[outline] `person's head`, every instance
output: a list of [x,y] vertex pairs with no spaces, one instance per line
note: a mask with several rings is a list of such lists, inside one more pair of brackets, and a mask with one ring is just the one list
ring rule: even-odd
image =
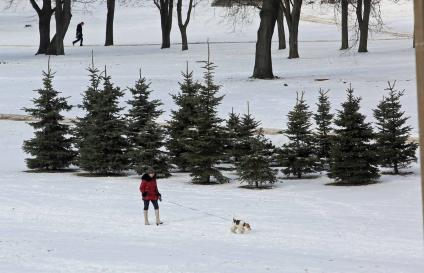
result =
[[84,22],[79,23],[82,25],[84,25]]
[[149,167],[147,169],[147,175],[148,173],[150,177],[154,177],[156,173],[154,169],[155,168]]

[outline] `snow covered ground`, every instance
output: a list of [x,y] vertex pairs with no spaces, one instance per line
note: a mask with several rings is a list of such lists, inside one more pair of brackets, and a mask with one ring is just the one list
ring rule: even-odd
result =
[[[165,200],[160,204],[165,226],[143,226],[141,199],[138,191],[139,177],[87,178],[71,174],[37,174],[25,172],[24,155],[19,149],[23,139],[31,137],[31,128],[24,122],[0,121],[0,174],[0,272],[8,273],[117,272],[196,273],[273,272],[296,273],[300,272],[351,273],[404,273],[421,272],[424,268],[418,168],[411,169],[417,174],[404,177],[383,176],[381,184],[358,187],[344,187],[324,186],[329,180],[325,177],[308,180],[285,180],[272,190],[254,191],[238,188],[238,182],[217,186],[190,185],[184,173],[157,182]],[[229,231],[232,215],[251,222],[254,231],[246,235],[235,235]]]
[[[358,96],[362,96],[364,111],[372,121],[372,109],[382,97],[388,81],[398,80],[398,89],[407,89],[403,101],[408,115],[412,116],[411,123],[416,128],[416,94],[414,52],[411,39],[405,39],[389,33],[372,35],[368,54],[359,54],[354,50],[343,52],[339,50],[339,32],[336,25],[325,22],[335,16],[331,9],[305,5],[304,17],[310,18],[300,24],[300,60],[287,60],[288,50],[273,50],[274,73],[281,79],[270,81],[249,79],[253,70],[256,34],[258,23],[257,14],[252,17],[252,23],[235,29],[224,19],[225,9],[209,7],[206,2],[197,7],[188,33],[190,42],[204,42],[209,39],[220,44],[212,44],[212,59],[218,67],[216,73],[217,82],[223,86],[222,91],[226,96],[220,109],[220,115],[225,118],[233,107],[236,112],[246,112],[246,101],[250,102],[252,113],[262,122],[264,127],[281,128],[286,124],[286,114],[294,104],[297,91],[305,91],[306,100],[314,110],[319,88],[330,89],[334,109],[338,108],[345,97],[345,90],[351,82]],[[66,48],[66,56],[52,57],[52,66],[56,72],[55,87],[69,97],[73,106],[81,103],[81,94],[88,83],[86,68],[90,62],[90,54],[94,49],[96,65],[101,68],[106,65],[116,84],[124,88],[133,84],[139,74],[140,67],[146,77],[152,81],[153,96],[162,99],[166,113],[160,118],[165,121],[174,105],[169,94],[177,92],[181,73],[187,62],[197,78],[201,78],[200,61],[206,59],[207,49],[204,44],[191,44],[189,52],[181,52],[180,45],[173,45],[171,49],[161,50],[159,45],[150,45],[160,42],[157,10],[148,5],[140,8],[117,8],[115,35],[116,47],[103,47],[104,33],[104,7],[98,8],[99,12],[90,14],[75,10],[72,24],[66,39],[67,45],[71,44],[76,23],[83,20],[87,23],[84,28],[86,46],[82,48],[70,46]],[[32,89],[39,88],[41,71],[47,67],[47,56],[35,56],[37,36],[36,19],[31,9],[18,8],[1,12],[0,20],[0,30],[0,85],[5,92],[0,92],[0,113],[23,114],[22,107],[28,106],[33,95]],[[412,34],[412,2],[403,0],[396,4],[386,0],[382,10],[386,25],[385,30],[390,32]],[[176,25],[173,29],[172,42],[181,41]],[[73,117],[82,113],[75,107],[67,116]],[[23,27],[25,23],[32,23],[35,27],[28,29]],[[316,23],[317,19],[322,18],[324,23]],[[329,79],[318,83],[317,79]],[[227,43],[234,41],[244,43]]]
[[[255,191],[240,189],[238,181],[218,186],[190,185],[188,175],[177,174],[158,183],[165,200],[160,204],[162,217],[166,224],[160,227],[143,225],[138,177],[86,178],[73,173],[59,174],[38,174],[25,172],[24,154],[21,150],[22,141],[31,137],[31,128],[24,122],[0,121],[0,273],[57,273],[68,272],[95,273],[99,272],[128,273],[132,272],[179,273],[275,272],[282,273],[399,273],[422,272],[424,267],[419,171],[417,164],[412,169],[413,175],[401,177],[383,176],[380,184],[358,187],[340,187],[324,186],[330,181],[325,177],[307,180],[284,180],[271,190]],[[372,122],[372,110],[382,96],[388,80],[398,80],[398,89],[406,89],[402,102],[417,135],[417,125],[414,56],[410,36],[412,28],[412,2],[407,0],[401,0],[396,5],[387,0],[382,10],[386,25],[383,33],[373,35],[367,55],[339,51],[339,32],[333,23],[332,10],[306,5],[300,33],[300,60],[287,60],[287,51],[273,50],[274,73],[281,78],[273,81],[248,79],[253,69],[257,15],[250,24],[235,30],[223,18],[224,10],[208,8],[205,3],[197,8],[188,33],[190,42],[220,42],[211,45],[213,61],[217,64],[216,78],[226,96],[220,108],[220,115],[225,117],[232,107],[238,112],[246,112],[246,102],[250,101],[250,110],[264,127],[284,128],[287,113],[294,104],[296,91],[303,91],[313,111],[319,88],[330,89],[332,105],[337,109],[345,97],[345,90],[351,82],[358,96],[363,96],[363,110]],[[206,58],[206,45],[191,43],[189,52],[181,52],[178,44],[167,50],[159,50],[159,17],[156,10],[149,6],[137,8],[117,8],[115,35],[116,47],[103,48],[105,9],[102,5],[101,12],[91,14],[76,10],[66,44],[70,44],[77,21],[85,20],[85,47],[66,47],[66,56],[52,57],[52,67],[56,70],[55,87],[66,95],[74,106],[81,102],[81,94],[88,83],[86,68],[89,63],[91,50],[95,51],[95,60],[98,67],[106,65],[116,84],[124,88],[134,83],[140,67],[146,77],[152,80],[153,96],[162,100],[166,111],[161,119],[165,121],[174,105],[169,95],[178,91],[178,80],[187,60],[197,79],[201,78],[200,61]],[[47,56],[35,56],[37,35],[36,21],[32,9],[21,7],[0,13],[0,114],[23,114],[22,107],[29,106],[35,89],[41,86],[40,72],[47,66]],[[229,230],[233,215],[251,222],[254,231],[247,235],[233,235]],[[178,42],[180,38],[175,24],[171,40]],[[77,107],[66,115],[73,118],[82,113]],[[271,136],[274,142],[282,141],[280,136]],[[33,24],[33,28],[24,28],[24,24]]]
[[[274,64],[275,74],[283,78],[276,80],[250,80],[254,61],[254,44],[215,44],[211,46],[213,60],[218,66],[216,73],[216,81],[222,85],[222,93],[226,95],[220,108],[221,116],[226,117],[233,107],[236,112],[246,112],[246,102],[250,102],[250,108],[255,117],[263,122],[263,127],[284,128],[286,121],[286,114],[294,105],[297,91],[304,91],[307,102],[315,109],[319,88],[329,89],[334,108],[338,108],[346,96],[346,89],[351,82],[358,96],[362,96],[364,110],[371,120],[372,114],[371,109],[375,107],[385,92],[388,80],[398,80],[398,88],[407,90],[403,100],[408,115],[413,116],[410,123],[416,125],[416,97],[414,57],[409,40],[395,40],[372,43],[369,55],[358,55],[354,53],[341,53],[336,50],[338,44],[334,42],[312,43],[305,43],[301,45],[302,58],[298,60],[290,60],[286,58],[286,53],[274,52]],[[140,67],[146,77],[152,81],[153,96],[163,101],[166,112],[161,119],[166,120],[174,104],[169,94],[178,92],[178,83],[181,79],[180,72],[185,69],[187,59],[191,68],[195,70],[195,76],[200,79],[202,74],[200,61],[206,59],[207,49],[205,45],[192,45],[190,51],[182,53],[175,47],[165,51],[161,50],[156,46],[120,47],[113,48],[97,47],[69,48],[67,57],[52,57],[52,66],[56,72],[55,87],[69,97],[69,102],[74,105],[81,103],[81,95],[88,83],[87,67],[90,61],[90,51],[94,48],[96,64],[101,68],[106,65],[116,84],[124,88],[133,85],[138,76]],[[30,48],[2,48],[2,59],[7,63],[0,65],[0,85],[4,91],[0,93],[0,113],[23,113],[21,108],[29,105],[34,94],[32,90],[41,86],[41,71],[46,68],[47,60],[45,56],[33,56]],[[76,108],[66,114],[72,117],[82,113],[80,109]],[[314,79],[329,79],[318,83]],[[126,92],[125,101],[131,95]]]

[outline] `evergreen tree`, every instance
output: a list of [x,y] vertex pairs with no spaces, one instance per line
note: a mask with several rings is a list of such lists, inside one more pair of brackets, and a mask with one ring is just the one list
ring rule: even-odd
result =
[[336,129],[331,153],[331,167],[329,177],[334,178],[336,183],[345,184],[361,184],[373,182],[379,178],[379,172],[377,166],[377,157],[375,147],[371,142],[374,136],[372,128],[370,124],[365,122],[366,117],[359,112],[360,106],[359,104],[361,99],[353,96],[353,89],[350,87],[347,91],[347,99],[342,105],[342,110],[339,110],[334,124],[339,128]]
[[193,80],[193,72],[188,72],[188,64],[187,67],[186,72],[182,72],[183,81],[179,83],[180,87],[180,92],[175,95],[171,95],[175,103],[179,109],[171,111],[171,118],[167,125],[167,131],[169,138],[166,145],[173,163],[183,171],[187,171],[189,164],[185,155],[188,151],[187,145],[192,137],[193,132],[188,130],[194,126],[194,118],[197,114],[198,100],[198,94],[201,86],[198,82]]
[[386,90],[390,91],[389,92],[388,96],[383,98],[382,100],[374,111],[378,131],[376,134],[377,150],[379,157],[379,164],[384,167],[388,167],[393,169],[394,174],[399,174],[399,169],[408,167],[413,162],[417,161],[415,154],[418,144],[413,142],[408,141],[412,128],[406,125],[406,121],[410,118],[403,115],[406,114],[402,110],[400,99],[404,93],[403,91],[397,91],[395,88],[395,81],[392,85],[389,81],[389,86]]
[[321,162],[322,167],[325,169],[329,162],[331,146],[331,143],[332,121],[334,115],[329,112],[331,108],[329,99],[328,95],[328,91],[326,92],[320,89],[319,94],[319,101],[317,104],[317,112],[314,116],[315,122],[317,126],[316,135],[317,155]]
[[230,113],[228,118],[226,122],[226,132],[228,140],[226,147],[226,154],[228,158],[229,162],[234,163],[236,162],[236,150],[238,146],[239,140],[240,129],[241,123],[239,114],[234,113],[233,108],[231,113]]
[[[107,75],[105,69],[103,77],[93,65],[88,70],[90,74],[90,85],[83,96],[83,103],[80,107],[86,111],[86,116],[77,120],[76,127],[77,145],[79,149],[78,160],[78,166],[87,171],[93,173],[100,175],[116,174],[128,169],[128,158],[127,154],[128,144],[127,140],[124,134],[127,130],[125,121],[119,113],[124,109],[119,106],[119,99],[124,95],[119,87],[114,87],[111,81],[111,77]],[[103,89],[99,88],[103,81]]]
[[247,114],[244,114],[241,119],[240,124],[240,129],[239,127],[241,139],[242,138],[247,138],[251,137],[256,134],[260,125],[260,122],[255,120],[250,112],[249,106],[248,104],[248,109]]
[[309,106],[305,102],[303,98],[303,92],[299,99],[299,93],[297,96],[297,100],[293,110],[288,113],[288,118],[287,129],[284,133],[289,138],[289,143],[285,144],[283,147],[281,156],[284,174],[288,175],[292,174],[300,178],[305,174],[317,171],[319,166],[315,152],[314,140],[313,133],[311,129],[311,120],[312,114],[309,110]]
[[250,140],[258,131],[258,127],[260,126],[260,122],[255,120],[250,112],[249,106],[248,104],[248,109],[247,114],[244,114],[241,119],[239,130],[239,144],[236,150],[236,153],[237,159],[250,153],[250,149],[251,145],[249,144]]
[[227,130],[234,136],[239,133],[240,128],[239,128],[241,123],[240,116],[239,114],[234,113],[233,108],[232,111],[229,115],[228,119],[227,120]]
[[72,149],[72,138],[69,137],[70,133],[69,125],[63,124],[64,117],[61,114],[62,111],[69,111],[73,107],[67,104],[66,98],[59,97],[60,92],[54,90],[52,82],[55,74],[51,71],[49,64],[47,72],[43,71],[43,87],[37,90],[39,97],[32,100],[34,104],[34,108],[25,108],[23,109],[38,121],[29,124],[35,129],[35,137],[29,140],[24,141],[23,150],[34,157],[26,159],[27,167],[31,169],[47,170],[60,170],[68,167],[75,157],[75,153]]
[[236,165],[237,169],[237,173],[239,176],[241,181],[247,182],[249,185],[253,185],[257,188],[261,187],[265,184],[274,184],[277,180],[276,175],[277,171],[271,168],[273,152],[273,148],[271,144],[267,141],[263,135],[262,129],[258,134],[249,138],[247,142],[249,146],[250,153],[242,156],[239,161]]
[[142,75],[140,70],[140,77],[132,88],[128,88],[131,92],[134,98],[127,103],[131,106],[128,112],[127,118],[128,122],[128,135],[130,146],[129,152],[130,164],[133,169],[139,174],[145,173],[148,167],[153,167],[159,176],[166,177],[170,176],[168,160],[167,154],[161,149],[164,145],[164,130],[158,125],[156,119],[164,112],[158,108],[163,104],[158,100],[149,100],[151,92],[150,85]]
[[260,122],[256,121],[253,117],[249,110],[249,104],[247,114],[243,114],[241,118],[239,116],[232,113],[228,122],[234,123],[231,125],[227,125],[227,130],[232,130],[233,135],[233,139],[229,139],[232,143],[231,156],[236,164],[239,161],[241,157],[250,153],[250,149],[251,145],[249,143],[251,138],[257,133]]
[[199,91],[198,97],[197,112],[194,118],[194,126],[187,128],[192,134],[190,141],[187,145],[188,151],[183,155],[188,162],[191,174],[194,183],[210,183],[213,176],[218,183],[228,182],[228,178],[223,175],[216,166],[221,160],[225,159],[224,149],[226,144],[225,131],[221,124],[223,120],[217,117],[217,107],[221,102],[224,96],[217,96],[220,87],[214,83],[214,72],[215,66],[210,60],[210,55],[208,49],[208,60],[204,62],[204,82]]

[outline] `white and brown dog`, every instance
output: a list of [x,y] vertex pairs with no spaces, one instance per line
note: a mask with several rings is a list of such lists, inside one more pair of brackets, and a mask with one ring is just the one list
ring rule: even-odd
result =
[[234,218],[233,219],[233,224],[231,228],[231,232],[236,233],[242,234],[250,232],[251,230],[250,224],[242,220],[238,220]]

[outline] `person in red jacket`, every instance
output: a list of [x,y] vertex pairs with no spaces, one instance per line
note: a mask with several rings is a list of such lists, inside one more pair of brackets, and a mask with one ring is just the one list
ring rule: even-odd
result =
[[158,200],[161,201],[161,195],[158,190],[157,185],[156,178],[156,174],[153,168],[148,168],[147,172],[142,176],[142,181],[140,185],[140,191],[142,195],[142,198],[144,202],[144,213],[145,225],[149,225],[148,215],[149,203],[151,202],[154,206],[156,218],[156,224],[159,225],[164,223],[160,221],[159,213],[159,209]]

